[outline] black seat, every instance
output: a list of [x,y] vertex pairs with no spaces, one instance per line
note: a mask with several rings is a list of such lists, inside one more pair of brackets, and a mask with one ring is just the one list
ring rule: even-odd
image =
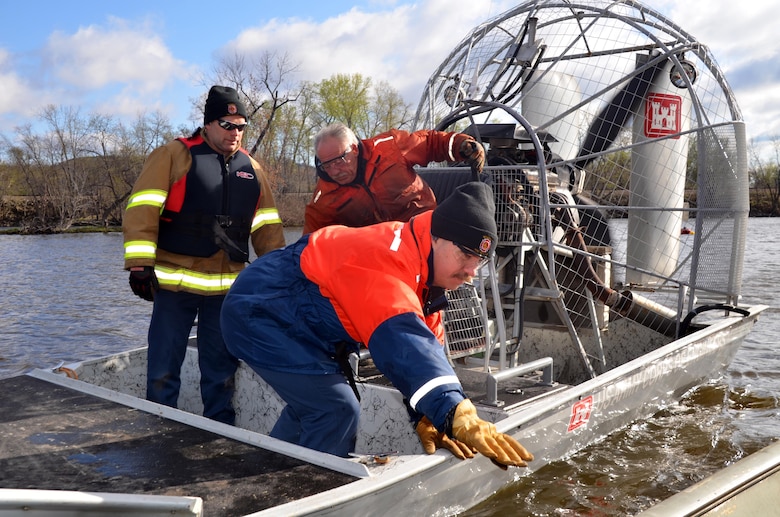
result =
[[419,176],[432,188],[438,204],[440,203],[461,185],[472,181],[472,174],[470,168],[461,167],[455,168],[427,168],[418,170]]

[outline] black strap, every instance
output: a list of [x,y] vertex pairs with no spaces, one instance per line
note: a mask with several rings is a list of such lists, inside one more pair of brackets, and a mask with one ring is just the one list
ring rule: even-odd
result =
[[212,231],[214,236],[215,244],[228,253],[230,259],[236,262],[247,262],[249,258],[248,252],[244,250],[234,241],[228,235],[223,226],[221,218],[228,216],[218,216],[213,220],[212,227]]
[[335,351],[335,358],[354,393],[359,402],[361,399],[357,389],[353,370],[349,360],[350,352],[348,342],[343,341],[336,344]]

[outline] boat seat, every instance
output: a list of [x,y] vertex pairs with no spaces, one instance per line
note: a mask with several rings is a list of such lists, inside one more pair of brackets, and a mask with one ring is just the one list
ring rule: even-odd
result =
[[455,168],[434,168],[418,169],[418,175],[430,186],[433,191],[438,204],[451,194],[461,185],[472,181],[472,174],[470,168],[460,167]]

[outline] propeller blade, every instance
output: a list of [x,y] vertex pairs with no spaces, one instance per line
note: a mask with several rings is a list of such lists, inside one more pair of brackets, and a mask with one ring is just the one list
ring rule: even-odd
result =
[[584,158],[590,155],[602,152],[610,147],[619,133],[644,99],[655,77],[663,68],[664,62],[660,61],[655,65],[650,67],[633,77],[612,99],[609,103],[593,121],[589,128],[582,147],[575,162],[576,167],[583,168],[594,159],[594,157]]

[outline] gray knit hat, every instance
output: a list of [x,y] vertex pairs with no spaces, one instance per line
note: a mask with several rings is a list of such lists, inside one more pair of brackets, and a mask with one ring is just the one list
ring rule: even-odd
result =
[[487,184],[479,182],[469,182],[459,187],[435,208],[432,215],[431,230],[432,235],[448,240],[467,248],[474,253],[484,258],[488,257],[496,245],[497,237],[497,228],[495,220],[495,205],[492,188]]

